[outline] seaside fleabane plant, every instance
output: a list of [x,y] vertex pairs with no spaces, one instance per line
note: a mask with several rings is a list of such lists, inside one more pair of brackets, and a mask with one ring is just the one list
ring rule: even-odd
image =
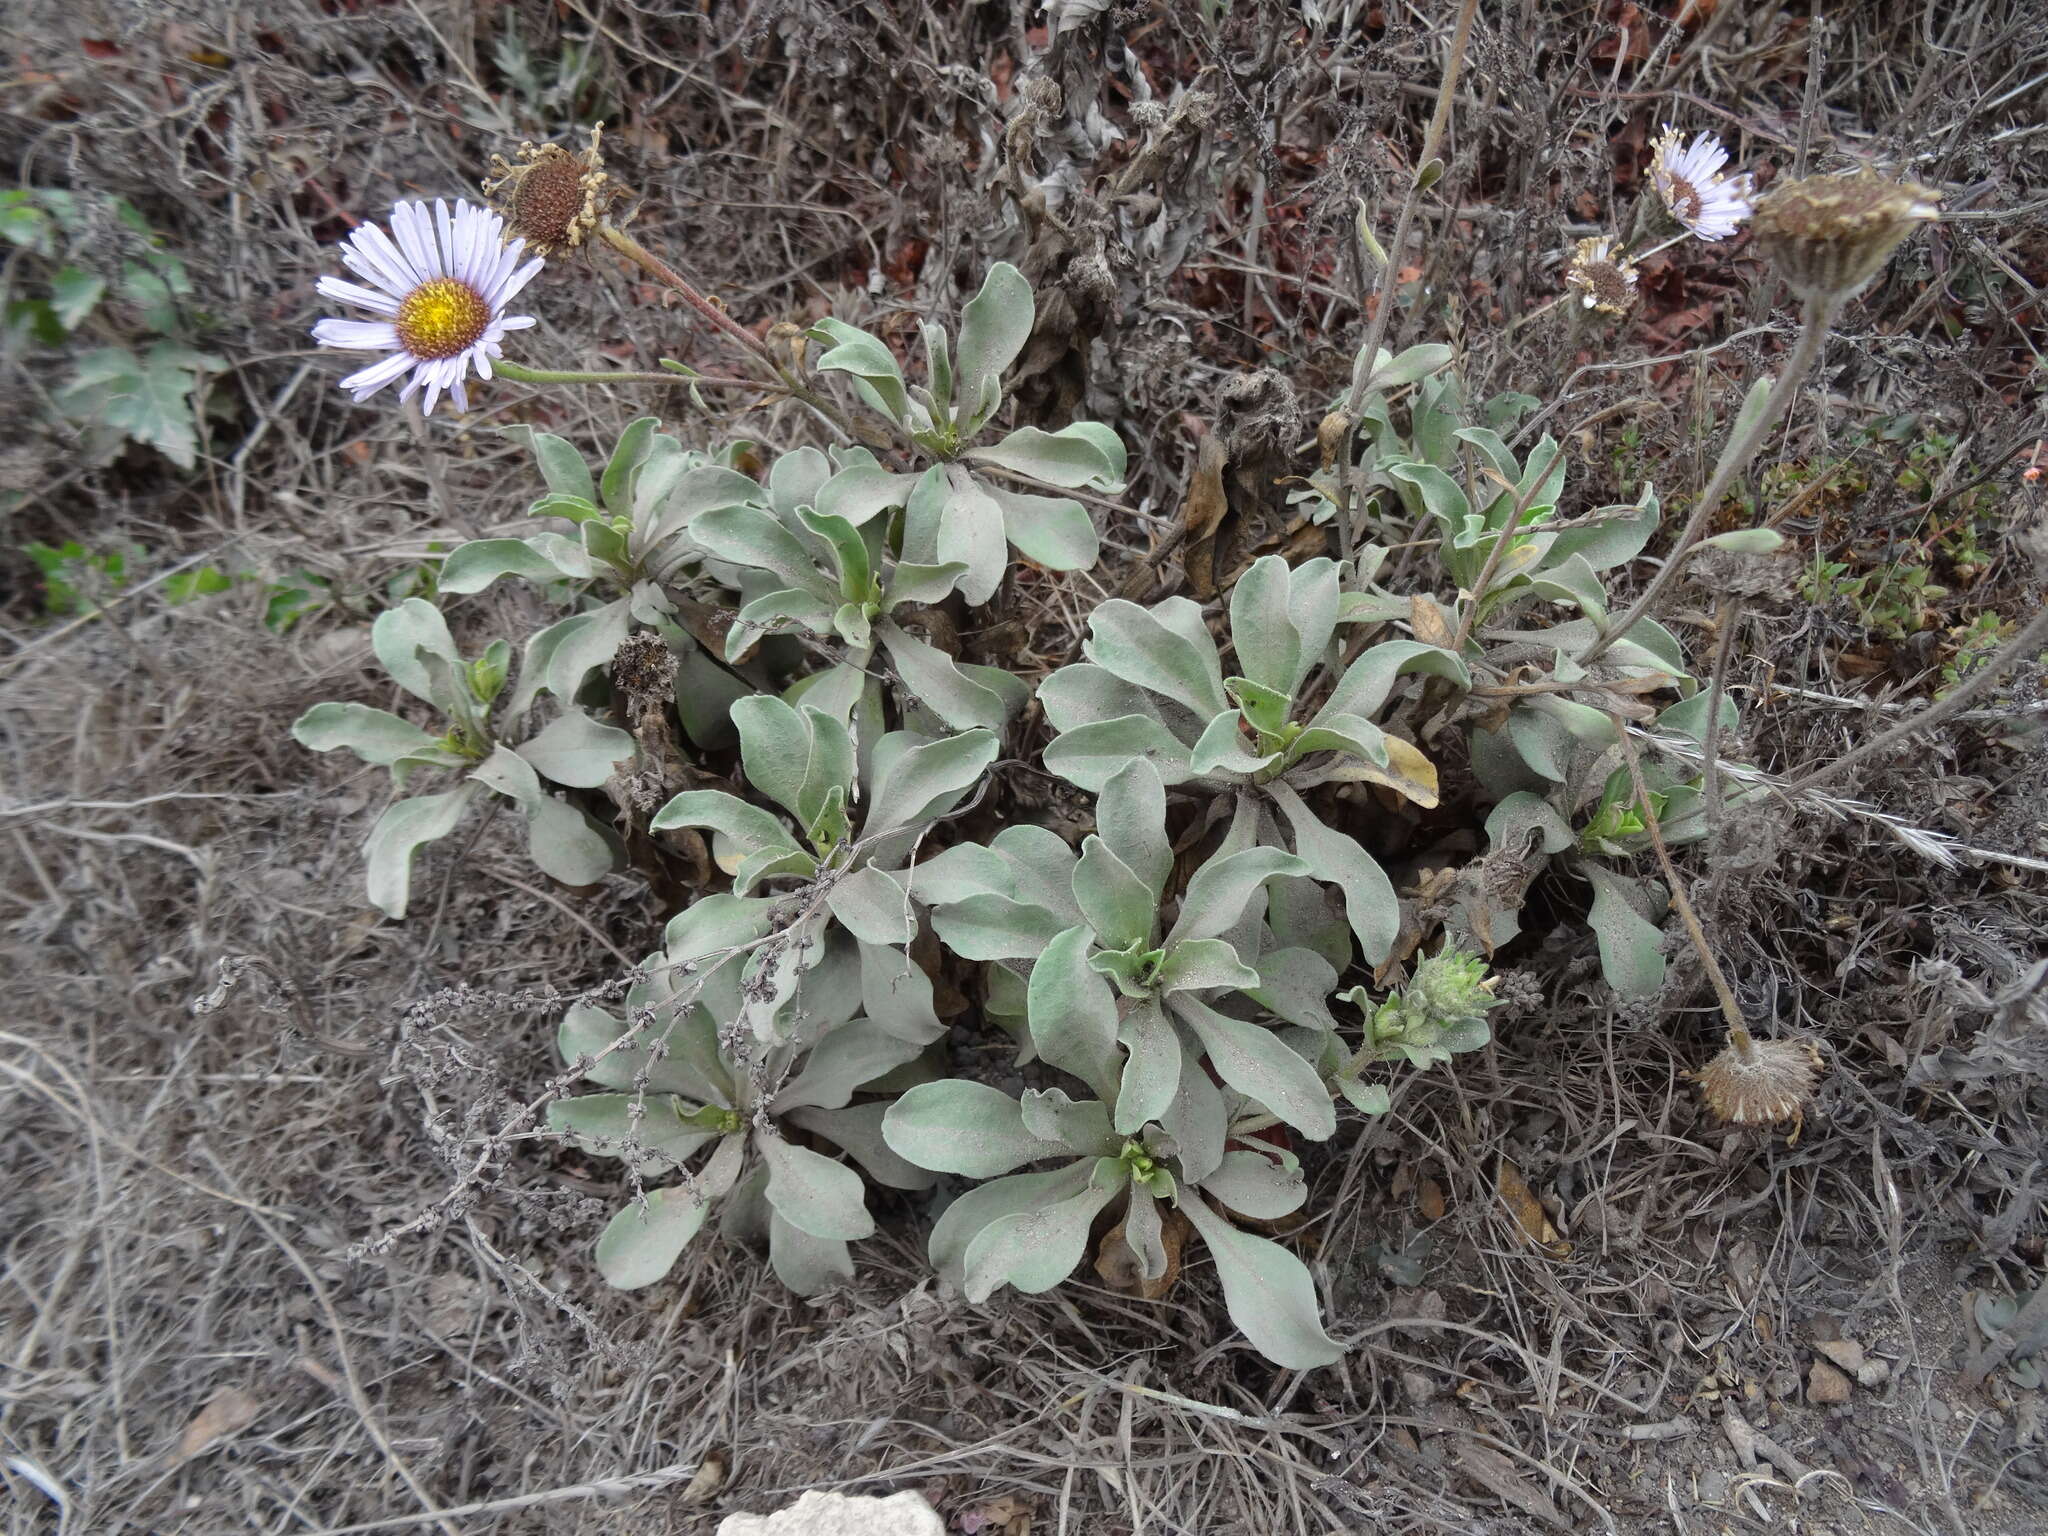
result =
[[805,447],[778,458],[757,503],[722,507],[691,522],[688,537],[708,557],[706,569],[739,594],[740,606],[727,634],[726,660],[736,664],[770,632],[805,631],[840,654],[832,666],[803,680],[800,698],[846,721],[859,709],[869,722],[881,719],[882,691],[879,662],[884,659],[900,685],[894,690],[908,720],[925,711],[950,730],[1001,729],[1030,697],[1027,684],[1001,668],[965,664],[909,632],[899,619],[945,599],[968,571],[964,562],[920,563],[892,556],[889,545],[890,518],[875,515],[870,493],[894,479],[864,448],[840,449],[830,455]]
[[[770,901],[722,895],[702,899],[669,923],[663,945],[626,998],[627,1022],[590,1003],[572,1007],[559,1028],[562,1059],[601,1091],[551,1103],[548,1124],[587,1151],[627,1161],[634,1183],[633,1199],[615,1214],[595,1248],[599,1271],[615,1286],[632,1290],[661,1280],[698,1233],[716,1202],[721,1234],[735,1243],[765,1242],[774,1273],[793,1291],[808,1296],[853,1274],[848,1244],[875,1231],[860,1173],[828,1152],[842,1149],[880,1185],[911,1191],[929,1188],[933,1178],[889,1151],[880,1134],[886,1102],[869,1096],[945,1031],[929,1006],[929,988],[899,950],[881,954],[840,934],[824,945],[803,1005],[784,1036],[763,1042],[745,1025],[749,985],[744,955],[762,943]],[[679,1179],[661,1188],[642,1187],[672,1170]]]
[[444,561],[438,587],[443,594],[476,594],[506,575],[538,583],[571,600],[577,610],[528,636],[508,714],[521,715],[543,691],[572,703],[592,675],[608,665],[638,625],[655,629],[677,658],[683,680],[676,694],[677,712],[693,741],[722,746],[732,735],[727,713],[749,684],[716,666],[680,626],[665,582],[700,553],[684,536],[689,523],[704,512],[746,503],[762,493],[757,483],[732,467],[738,444],[711,455],[685,447],[650,415],[628,423],[600,475],[594,478],[574,444],[522,424],[504,430],[529,442],[545,479],[547,492],[527,510],[530,517],[566,519],[574,536],[551,530],[521,538],[489,538],[462,544]]
[[465,778],[454,790],[395,799],[370,831],[364,850],[368,899],[394,920],[406,915],[412,857],[417,848],[451,833],[483,790],[509,800],[526,818],[530,856],[541,871],[573,888],[596,883],[621,862],[616,836],[577,806],[548,793],[547,783],[582,789],[600,788],[637,750],[632,736],[571,707],[515,748],[498,737],[507,712],[496,709],[511,671],[511,646],[500,638],[472,661],[461,656],[440,610],[414,597],[380,615],[371,630],[375,653],[398,687],[435,707],[447,727],[440,736],[386,711],[356,702],[323,702],[310,707],[291,728],[294,739],[312,751],[350,750],[366,763],[387,768],[400,791],[419,770],[460,770]]
[[793,892],[743,903],[757,926],[743,938],[763,941],[746,962],[746,1007],[739,1019],[764,1044],[784,1040],[806,1006],[798,994],[834,933],[844,931],[859,941],[868,981],[901,974],[901,947],[913,942],[918,928],[909,895],[910,874],[902,868],[938,821],[965,801],[996,756],[1000,744],[993,731],[975,730],[931,741],[910,732],[893,732],[877,740],[864,765],[857,762],[856,744],[844,723],[806,704],[798,709],[772,696],[756,695],[732,706],[748,783],[794,818],[793,828],[772,812],[722,791],[694,790],[675,795],[652,819],[653,831],[693,827],[711,832],[713,857],[734,877],[734,893],[744,899],[768,881],[802,882]]
[[858,523],[888,507],[904,508],[900,558],[919,565],[962,564],[957,589],[970,606],[990,601],[1008,565],[1007,547],[1050,571],[1086,570],[1097,563],[1100,538],[1080,501],[1017,489],[1015,483],[1112,493],[1122,490],[1128,454],[1116,432],[1104,424],[1080,420],[1051,432],[1020,426],[993,443],[977,443],[1002,405],[1004,376],[1024,351],[1037,314],[1031,284],[1016,267],[997,262],[963,310],[956,345],[938,323],[920,325],[927,361],[925,385],[907,384],[900,364],[880,338],[836,318],[821,319],[806,335],[831,347],[816,359],[816,370],[848,374],[857,397],[934,464],[921,474],[882,474],[865,489]]
[[1058,735],[1043,753],[1046,768],[1082,788],[1099,792],[1133,758],[1146,762],[1166,784],[1238,792],[1260,825],[1259,842],[1274,849],[1291,843],[1308,874],[1341,890],[1354,932],[1369,961],[1383,961],[1398,931],[1399,904],[1389,879],[1361,843],[1323,821],[1302,796],[1328,783],[1379,783],[1425,807],[1436,804],[1436,770],[1420,750],[1373,723],[1400,676],[1427,671],[1462,689],[1471,683],[1464,662],[1445,648],[1402,639],[1373,646],[1340,672],[1325,697],[1314,685],[1339,624],[1348,617],[1336,563],[1319,558],[1292,569],[1276,555],[1255,561],[1231,590],[1229,633],[1239,675],[1228,675],[1198,605],[1177,596],[1147,608],[1116,598],[1091,614],[1083,661],[1064,667],[1041,686],[1038,702]]
[[[1304,1370],[1332,1363],[1345,1352],[1324,1330],[1313,1278],[1304,1263],[1280,1244],[1242,1229],[1230,1217],[1277,1221],[1300,1209],[1308,1190],[1297,1158],[1257,1136],[1268,1119],[1235,1093],[1219,1093],[1224,1134],[1198,1163],[1193,1150],[1152,1122],[1129,1134],[1115,1131],[1116,1099],[1074,1101],[1062,1090],[1026,1091],[1019,1100],[987,1084],[950,1079],[913,1086],[881,1119],[887,1148],[913,1166],[988,1180],[951,1203],[935,1223],[927,1249],[935,1269],[976,1304],[1007,1283],[1028,1294],[1049,1291],[1063,1282],[1084,1259],[1097,1220],[1120,1209],[1121,1228],[1141,1279],[1158,1279],[1169,1267],[1161,1233],[1165,1208],[1177,1210],[1202,1238],[1214,1260],[1227,1309],[1250,1343],[1275,1365]],[[1094,1022],[1048,1042],[1048,1060],[1080,1075],[1115,1046],[1108,1019],[1094,1009]],[[1051,1158],[1063,1165],[1044,1172],[1013,1171]]]
[[340,246],[341,260],[369,286],[329,275],[319,278],[319,293],[372,312],[374,320],[324,318],[312,328],[313,338],[327,348],[388,355],[340,381],[359,404],[410,372],[399,398],[403,401],[425,387],[424,412],[430,415],[444,391],[460,411],[467,411],[466,381],[472,365],[483,379],[491,378],[491,360],[501,356],[504,334],[536,324],[532,316],[507,314],[507,306],[544,266],[539,257],[521,263],[524,241],[504,242],[501,216],[463,201],[437,200],[430,211],[424,202],[399,202],[392,207],[390,235],[374,224],[364,224]]
[[1730,156],[1715,134],[1703,131],[1687,146],[1678,130],[1667,124],[1654,147],[1650,176],[1663,208],[1692,236],[1713,243],[1734,235],[1753,210],[1753,178],[1746,174],[1729,177],[1721,174]]
[[[962,843],[920,863],[910,875],[913,893],[933,908],[932,925],[944,945],[962,958],[1028,968],[1026,1034],[1035,1052],[1053,1061],[1048,1041],[1080,1027],[1111,1042],[1078,1074],[1116,1107],[1115,1130],[1130,1135],[1156,1120],[1191,1166],[1204,1169],[1223,1151],[1227,1122],[1214,1078],[1309,1139],[1325,1140],[1336,1130],[1333,1108],[1311,1062],[1334,1024],[1319,1001],[1335,986],[1335,970],[1305,951],[1267,942],[1268,886],[1310,873],[1310,864],[1274,846],[1254,846],[1255,818],[1241,815],[1171,908],[1173,853],[1167,831],[1165,786],[1151,763],[1136,757],[1102,787],[1096,825],[1077,859],[1062,839],[1043,828],[1011,825],[984,847]],[[1257,1018],[1271,1013],[1310,1031],[1305,1054]]]

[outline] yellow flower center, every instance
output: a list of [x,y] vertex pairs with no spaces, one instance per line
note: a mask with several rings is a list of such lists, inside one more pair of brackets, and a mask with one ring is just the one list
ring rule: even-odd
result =
[[490,322],[489,305],[475,289],[455,278],[443,276],[427,281],[409,293],[401,303],[394,324],[400,343],[416,358],[439,360],[455,356],[482,339]]

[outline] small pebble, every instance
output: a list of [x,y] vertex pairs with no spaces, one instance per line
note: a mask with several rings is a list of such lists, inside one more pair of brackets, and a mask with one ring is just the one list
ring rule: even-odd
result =
[[1851,1396],[1852,1388],[1849,1378],[1827,1360],[1816,1358],[1809,1373],[1807,1387],[1807,1400],[1810,1404],[1831,1405],[1846,1403]]

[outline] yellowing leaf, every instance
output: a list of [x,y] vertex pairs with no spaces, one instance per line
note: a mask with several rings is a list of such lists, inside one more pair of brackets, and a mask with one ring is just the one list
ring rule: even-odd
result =
[[1561,1260],[1570,1256],[1573,1246],[1561,1237],[1518,1167],[1504,1156],[1497,1163],[1496,1193],[1513,1217],[1523,1236],[1548,1257]]
[[1438,805],[1439,783],[1435,765],[1418,749],[1400,738],[1388,736],[1384,739],[1389,761],[1383,769],[1361,758],[1345,758],[1320,773],[1318,782],[1361,782],[1382,785],[1425,809]]
[[1440,607],[1427,594],[1416,592],[1410,598],[1410,621],[1416,640],[1448,649],[1454,638],[1454,630]]

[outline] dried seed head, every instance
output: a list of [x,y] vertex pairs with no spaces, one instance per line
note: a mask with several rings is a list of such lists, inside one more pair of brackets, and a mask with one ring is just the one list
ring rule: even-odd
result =
[[505,217],[510,235],[525,238],[530,248],[546,256],[580,246],[611,206],[626,193],[607,173],[599,147],[603,124],[592,127],[588,147],[577,155],[559,145],[523,143],[512,161],[493,155],[492,174],[481,186]]
[[1855,292],[1879,271],[1894,249],[1920,223],[1938,218],[1935,192],[1911,183],[1894,182],[1867,171],[1811,176],[1777,185],[1760,201],[1752,226],[1753,237],[1801,297],[1844,297]]
[[1618,251],[1612,237],[1601,236],[1580,240],[1575,247],[1575,255],[1566,273],[1566,283],[1581,294],[1584,307],[1615,316],[1624,315],[1635,301],[1638,279],[1636,268]]
[[1695,1076],[1710,1111],[1722,1120],[1738,1124],[1768,1124],[1796,1118],[1811,1097],[1821,1069],[1820,1053],[1810,1040],[1794,1037],[1752,1042],[1746,1054],[1732,1041]]

